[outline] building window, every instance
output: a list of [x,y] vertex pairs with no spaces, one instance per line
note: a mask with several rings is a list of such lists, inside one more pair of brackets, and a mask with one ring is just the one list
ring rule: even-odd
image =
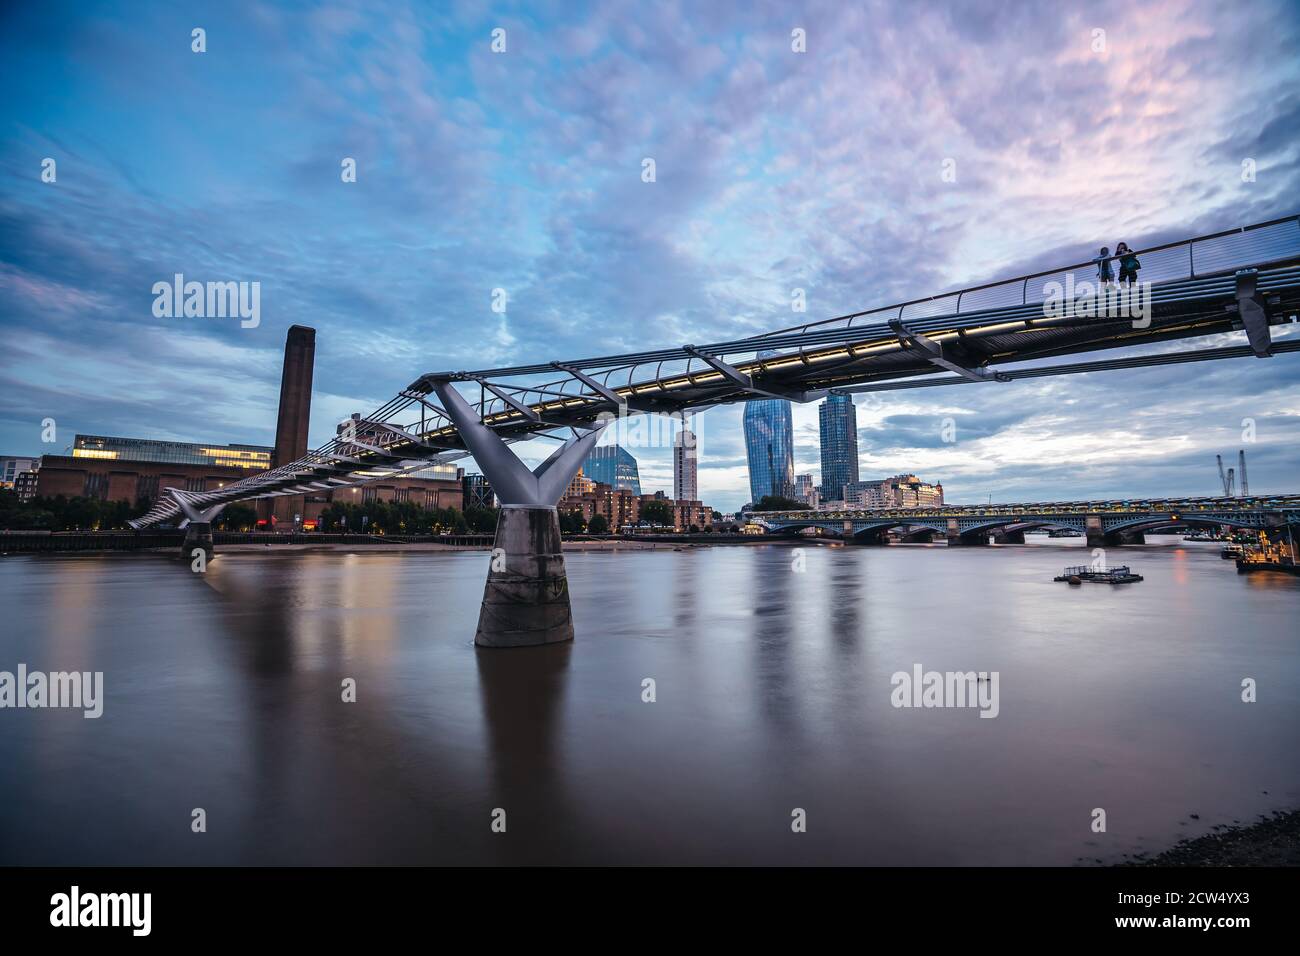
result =
[[88,472],[86,475],[83,493],[85,497],[103,500],[106,498],[108,486],[108,474]]
[[377,489],[372,486],[362,488],[362,499],[364,503],[374,502],[377,497]]
[[410,498],[410,489],[405,487],[396,489],[394,499],[397,502],[409,502]]
[[188,492],[201,492],[205,490],[205,479],[201,477],[187,477],[185,490]]
[[151,502],[157,499],[159,494],[159,475],[139,475],[137,485],[137,499]]

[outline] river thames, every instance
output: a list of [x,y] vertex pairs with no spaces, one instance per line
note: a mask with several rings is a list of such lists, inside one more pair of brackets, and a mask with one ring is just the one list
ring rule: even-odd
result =
[[[161,555],[0,558],[0,669],[103,671],[103,717],[86,720],[78,710],[0,709],[0,864],[520,864],[587,863],[970,865],[1112,863],[1275,810],[1300,807],[1300,579],[1272,574],[1238,575],[1214,545],[1163,538],[1107,555],[1146,577],[1136,585],[1053,583],[1064,566],[1089,560],[1081,540],[1032,538],[1028,545],[991,548],[752,546],[566,554],[578,640],[566,646],[480,651],[471,644],[489,558],[485,552],[284,552],[219,554],[203,576]],[[894,708],[890,675],[914,669],[999,672],[997,718],[970,708]],[[1257,681],[1257,702],[1242,702],[1243,679]],[[1092,832],[1093,809],[1105,809],[1107,832]],[[193,809],[206,812],[206,833],[191,832]],[[344,679],[356,680],[356,702],[342,701]],[[794,810],[805,811],[806,833],[791,832]],[[505,810],[506,833],[491,830],[495,809]],[[643,701],[644,679],[654,679],[655,702]]]

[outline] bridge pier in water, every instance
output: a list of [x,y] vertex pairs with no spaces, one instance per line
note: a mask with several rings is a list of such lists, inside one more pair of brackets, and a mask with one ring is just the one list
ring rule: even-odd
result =
[[994,535],[994,543],[1000,545],[1020,544],[1022,545],[1026,543],[1024,530],[1007,531],[999,532]]
[[433,382],[433,388],[461,438],[490,483],[501,504],[501,509],[475,637],[476,646],[500,648],[534,646],[571,641],[575,636],[556,505],[607,423],[601,421],[585,434],[562,443],[537,469],[529,470],[447,379]]
[[846,545],[869,546],[882,546],[888,544],[887,528],[871,528],[855,532],[852,521],[844,521],[843,526],[842,537]]
[[1086,545],[1090,548],[1097,547],[1120,547],[1126,545],[1138,545],[1145,544],[1145,536],[1143,531],[1123,531],[1101,532],[1088,528]]
[[476,645],[490,647],[517,647],[569,641],[575,638],[558,515],[555,508],[508,505],[501,508],[475,639]]
[[949,547],[966,546],[987,546],[989,542],[989,530],[981,529],[974,532],[961,532],[958,520],[950,517],[947,521],[946,539]]
[[206,561],[211,559],[214,553],[214,547],[211,524],[225,507],[224,503],[201,509],[197,507],[178,489],[168,487],[167,491],[176,502],[185,518],[185,535],[181,548],[181,556],[189,561],[197,548],[204,551]]

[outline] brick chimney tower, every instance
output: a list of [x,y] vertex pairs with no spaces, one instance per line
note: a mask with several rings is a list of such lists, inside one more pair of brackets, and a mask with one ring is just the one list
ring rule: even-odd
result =
[[[314,361],[315,329],[294,324],[288,331],[285,347],[273,463],[273,467],[279,467],[304,456],[308,450],[308,437]],[[305,495],[270,498],[278,529],[288,531],[293,530],[294,516],[304,514]]]

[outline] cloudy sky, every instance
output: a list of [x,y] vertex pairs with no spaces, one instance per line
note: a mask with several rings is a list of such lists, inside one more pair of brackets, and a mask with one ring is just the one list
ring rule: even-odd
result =
[[[323,442],[347,413],[375,408],[424,371],[516,364],[727,338],[791,324],[790,289],[807,289],[808,318],[825,317],[1090,257],[1098,245],[1171,239],[1300,212],[1300,6],[1289,0],[1117,3],[652,3],[411,4],[359,2],[318,4],[7,3],[0,19],[0,328],[0,454],[58,452],[78,433],[271,444],[285,329],[298,322],[318,329],[312,444]],[[858,397],[863,478],[914,470],[962,502],[1215,492],[1214,453],[1237,455],[1243,417],[1256,420],[1256,441],[1247,447],[1254,491],[1295,491],[1300,470],[1300,354],[1273,358]],[[151,286],[179,272],[191,279],[261,282],[261,325],[247,329],[234,319],[155,318]],[[727,512],[749,499],[738,407],[707,412],[700,421],[702,497]],[[797,472],[819,472],[816,406],[795,406]],[[672,489],[668,451],[638,450],[645,490]],[[57,447],[40,443],[43,418],[58,422]],[[943,417],[957,421],[957,442],[939,440]],[[491,311],[493,288],[508,291],[506,314]],[[206,30],[206,53],[191,51],[193,28]],[[341,162],[356,159],[357,182],[342,182]],[[792,30],[806,31],[806,53],[792,51]],[[641,181],[644,158],[655,159],[656,182]],[[44,159],[56,160],[57,181],[42,182]],[[496,28],[505,30],[505,53],[490,48]],[[1241,178],[1244,159],[1255,160],[1255,182]]]

